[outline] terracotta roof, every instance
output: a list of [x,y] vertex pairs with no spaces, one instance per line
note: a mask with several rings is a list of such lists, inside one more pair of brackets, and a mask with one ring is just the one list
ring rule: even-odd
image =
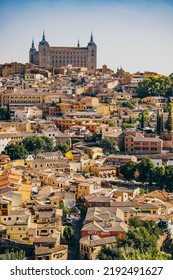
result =
[[35,255],[42,255],[47,254],[56,253],[60,252],[64,250],[68,250],[68,246],[66,245],[58,245],[55,247],[51,248],[44,246],[35,246]]
[[115,236],[107,237],[100,238],[98,235],[93,235],[93,237],[92,235],[90,239],[88,236],[87,236],[80,239],[80,243],[81,243],[87,246],[100,246],[106,244],[111,244],[116,242]]

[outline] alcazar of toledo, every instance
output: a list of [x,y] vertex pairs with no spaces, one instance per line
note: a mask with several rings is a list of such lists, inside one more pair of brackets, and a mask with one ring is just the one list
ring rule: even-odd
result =
[[80,47],[79,41],[78,40],[77,47],[64,47],[50,46],[45,37],[45,33],[43,31],[42,39],[39,43],[38,48],[38,52],[36,49],[34,45],[34,40],[32,41],[32,45],[29,52],[29,62],[32,64],[37,65],[41,67],[57,67],[55,68],[65,67],[69,65],[72,65],[72,67],[85,67],[89,69],[90,70],[95,70],[97,66],[97,47],[93,40],[93,34],[91,33],[90,41],[89,42],[86,47]]

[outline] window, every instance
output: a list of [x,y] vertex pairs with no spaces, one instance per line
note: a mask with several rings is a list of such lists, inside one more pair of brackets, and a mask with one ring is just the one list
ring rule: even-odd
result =
[[57,254],[56,258],[58,259],[62,258],[63,254],[61,253],[59,254]]

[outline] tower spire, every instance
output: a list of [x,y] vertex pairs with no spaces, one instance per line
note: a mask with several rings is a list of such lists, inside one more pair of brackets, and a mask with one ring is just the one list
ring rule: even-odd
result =
[[32,48],[36,47],[34,45],[34,37],[32,37]]
[[78,38],[77,48],[78,47],[79,49],[80,45],[79,39]]
[[43,30],[42,40],[45,40],[45,31]]
[[93,32],[91,30],[90,42],[93,42]]

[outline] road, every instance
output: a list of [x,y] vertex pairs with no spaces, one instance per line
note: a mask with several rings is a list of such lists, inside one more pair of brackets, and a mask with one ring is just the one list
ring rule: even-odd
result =
[[68,260],[79,260],[80,258],[79,245],[79,241],[81,237],[81,229],[83,225],[83,219],[78,219],[80,220],[76,220],[72,222],[72,226],[74,233],[74,235],[69,244],[68,253]]

